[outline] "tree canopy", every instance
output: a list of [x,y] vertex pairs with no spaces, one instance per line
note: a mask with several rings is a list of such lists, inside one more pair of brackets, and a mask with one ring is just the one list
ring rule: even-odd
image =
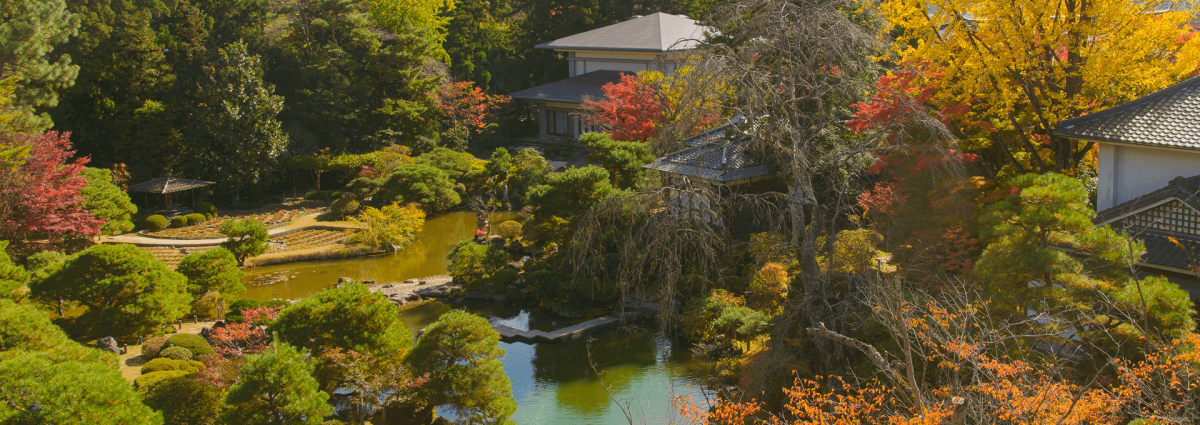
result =
[[137,206],[133,204],[127,193],[113,183],[108,169],[88,168],[81,173],[88,183],[82,190],[82,195],[85,199],[83,208],[91,213],[96,220],[105,220],[100,229],[100,234],[115,235],[128,232],[134,228],[134,224],[131,222],[132,216],[138,212]]
[[430,373],[429,379],[420,390],[426,404],[433,406],[448,405],[462,418],[475,422],[510,424],[517,407],[511,393],[511,384],[499,359],[504,355],[504,350],[498,347],[499,335],[486,319],[466,312],[453,310],[442,315],[438,320],[428,327],[417,343],[409,357],[415,373]]
[[285,343],[275,342],[264,353],[247,356],[245,365],[240,368],[238,380],[230,388],[225,400],[229,408],[222,416],[224,420],[237,423],[252,423],[278,425],[302,424],[313,425],[324,423],[324,417],[332,412],[332,408],[327,402],[329,394],[319,390],[317,381],[312,375],[314,368],[313,360],[303,351]]

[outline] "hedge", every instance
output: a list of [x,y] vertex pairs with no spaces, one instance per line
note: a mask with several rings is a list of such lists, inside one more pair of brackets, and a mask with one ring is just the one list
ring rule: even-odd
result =
[[169,337],[165,335],[146,339],[142,345],[142,357],[149,359],[153,359],[157,357],[165,346]]
[[196,225],[207,221],[207,217],[203,214],[197,213],[187,214],[186,218],[188,225]]
[[205,365],[199,361],[189,360],[178,360],[166,358],[156,358],[142,366],[141,372],[143,375],[156,372],[180,370],[192,373],[198,372],[205,369]]
[[184,216],[175,216],[170,219],[170,228],[178,228],[187,226],[188,222],[187,218]]
[[167,342],[167,347],[183,347],[192,353],[195,357],[215,353],[213,349],[203,337],[195,334],[182,333],[171,336]]
[[161,357],[178,360],[189,360],[193,358],[193,353],[184,347],[174,346],[163,349],[159,354]]
[[155,214],[157,215],[151,215],[145,218],[142,223],[142,226],[151,231],[158,231],[168,228],[169,222],[165,216]]

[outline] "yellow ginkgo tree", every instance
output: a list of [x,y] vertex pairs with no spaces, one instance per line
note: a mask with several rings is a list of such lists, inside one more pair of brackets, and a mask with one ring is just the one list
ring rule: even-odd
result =
[[887,110],[888,102],[897,102],[902,91],[938,112],[963,141],[962,147],[980,154],[996,173],[1044,172],[1053,171],[1073,173],[1085,162],[1094,145],[1050,135],[1057,122],[1112,107],[1168,86],[1194,75],[1200,62],[1200,41],[1187,21],[1197,10],[1185,2],[1171,4],[1130,0],[884,0],[879,7],[899,34],[894,45],[900,68],[880,80],[881,94],[859,111],[861,116]]

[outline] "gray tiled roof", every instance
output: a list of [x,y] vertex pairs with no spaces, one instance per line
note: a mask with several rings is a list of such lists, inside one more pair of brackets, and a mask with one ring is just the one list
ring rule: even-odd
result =
[[759,164],[748,155],[751,140],[749,136],[731,133],[732,123],[691,137],[684,144],[689,147],[666,155],[643,167],[644,168],[713,181],[724,182],[770,175],[772,171],[769,166]]
[[622,72],[617,71],[601,70],[546,84],[510,94],[512,98],[534,101],[542,101],[581,104],[585,96],[589,96],[597,100],[605,98],[602,88],[606,83],[619,83]]
[[688,17],[663,13],[656,13],[651,15],[634,18],[626,21],[536,45],[536,49],[575,50],[598,50],[652,52],[662,52],[693,49],[698,44],[697,40],[703,36],[704,28]]
[[1071,138],[1096,141],[1123,143],[1175,148],[1200,150],[1200,77],[1195,77],[1146,96],[1112,108],[1073,119],[1061,121],[1053,131],[1055,135]]
[[[1144,241],[1147,250],[1141,261],[1145,263],[1188,270],[1193,266],[1193,262],[1200,266],[1200,258],[1195,257],[1200,254],[1200,240],[1184,233],[1172,233],[1150,228],[1122,228],[1121,221],[1165,200],[1173,198],[1196,210],[1200,210],[1200,175],[1190,177],[1177,177],[1164,187],[1098,213],[1094,221],[1101,224],[1108,223],[1113,225],[1114,229],[1133,233],[1135,237]],[[1173,237],[1187,248],[1181,248],[1167,238]]]

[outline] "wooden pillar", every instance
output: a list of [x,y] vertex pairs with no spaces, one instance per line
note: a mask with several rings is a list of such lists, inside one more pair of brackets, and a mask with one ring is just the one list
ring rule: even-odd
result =
[[537,108],[539,130],[539,134],[542,138],[548,136],[548,131],[547,114],[544,105],[538,105]]

